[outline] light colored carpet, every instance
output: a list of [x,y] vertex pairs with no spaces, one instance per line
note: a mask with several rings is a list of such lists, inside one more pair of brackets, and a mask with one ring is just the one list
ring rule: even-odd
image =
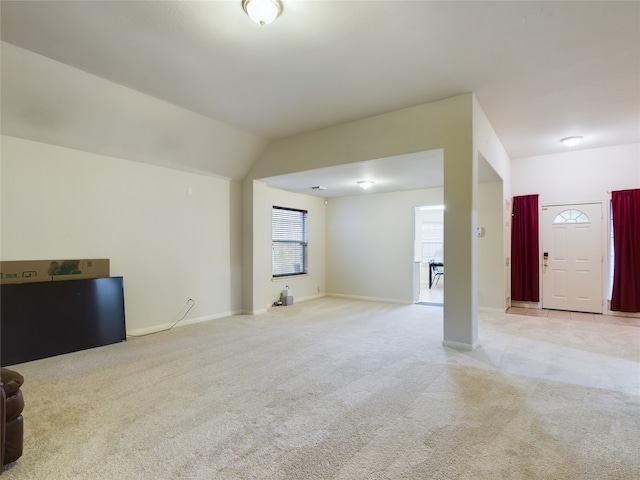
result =
[[3,479],[203,479],[212,480],[241,479],[414,479],[640,479],[640,328],[492,313],[481,313],[479,349],[463,353],[442,346],[442,308],[324,298],[273,309],[261,316],[240,316],[182,327],[119,344],[14,366],[25,378],[25,449],[23,457],[4,471]]

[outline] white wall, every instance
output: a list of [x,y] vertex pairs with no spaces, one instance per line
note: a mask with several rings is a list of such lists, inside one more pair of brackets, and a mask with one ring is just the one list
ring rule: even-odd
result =
[[186,321],[227,315],[240,309],[239,246],[240,224],[230,217],[231,204],[235,212],[239,210],[240,192],[239,184],[232,185],[230,181],[4,136],[1,145],[1,212],[0,259],[6,260],[89,258],[110,258],[111,275],[124,277],[127,331],[152,331],[173,322],[185,312],[188,296],[194,297],[196,304],[187,316]]
[[610,218],[609,204],[611,191],[640,188],[640,144],[632,144],[596,149],[569,151],[565,153],[516,159],[512,163],[512,196],[539,194],[539,205],[585,202],[602,203],[605,217],[603,227],[603,242],[605,249],[603,272],[603,294],[606,294],[606,277],[609,270],[609,260],[607,236],[609,232]]
[[[294,297],[294,302],[316,297],[326,293],[326,207],[323,198],[285,191],[280,189],[267,187],[267,198],[265,204],[267,218],[271,220],[271,208],[276,206],[306,210],[308,223],[308,274],[285,277],[273,278],[269,268],[265,273],[266,296],[269,302],[267,306],[279,299],[281,291],[288,285]],[[266,255],[271,259],[271,243],[265,242]],[[271,239],[271,223],[268,227],[268,235]]]
[[5,42],[0,42],[2,81],[1,97],[2,134],[100,154],[205,174],[211,173],[238,181],[242,180],[267,144],[266,140],[220,122],[72,67]]
[[478,190],[478,226],[483,229],[483,236],[477,238],[478,246],[478,306],[484,308],[505,310],[505,296],[510,294],[505,291],[504,245],[503,244],[505,227],[503,211],[503,186],[502,182],[479,183]]
[[505,207],[511,200],[511,162],[499,139],[482,108],[474,95],[473,100],[473,132],[474,158],[479,170],[479,176],[487,176],[485,172],[492,171],[496,178],[486,183],[482,182],[477,185],[477,204],[478,226],[484,227],[486,236],[478,238],[477,244],[478,292],[478,303],[480,307],[505,310],[509,305],[510,293],[510,211]]
[[[259,286],[264,278],[262,272],[268,261],[266,255],[259,256],[256,245],[263,245],[265,221],[255,202],[262,195],[255,181],[272,176],[330,166],[436,149],[444,149],[444,178],[445,230],[447,277],[444,312],[444,341],[446,345],[463,348],[474,348],[477,343],[477,270],[475,266],[475,244],[472,234],[475,230],[476,220],[473,204],[473,192],[477,171],[474,161],[472,131],[472,94],[465,94],[438,101],[314,131],[271,142],[243,183],[243,215],[252,222],[245,220],[243,232],[243,305],[245,311],[254,312],[264,306],[263,296]],[[413,217],[410,218],[409,231],[413,232]],[[409,241],[412,251],[413,237],[411,233]],[[447,294],[453,301],[447,301]]]
[[342,296],[405,303],[412,303],[414,299],[414,278],[415,206],[443,204],[443,188],[363,195],[329,199],[327,225],[327,288],[329,293]]
[[512,161],[512,196],[539,194],[539,203],[569,203],[581,201],[608,201],[610,191],[627,189],[640,187],[640,144],[633,144],[605,148],[571,151],[565,153],[516,159]]
[[[434,214],[442,221],[443,212],[422,211],[419,219],[414,210],[416,206],[443,204],[443,188],[430,189],[329,199],[327,232],[328,238],[328,290],[331,294],[403,303],[414,302],[414,267],[417,221]],[[479,184],[478,201],[478,224],[486,229],[484,237],[478,238],[478,268],[480,281],[478,285],[478,305],[483,308],[504,309],[503,262],[502,240],[504,227],[502,206],[502,182]]]
[[[489,120],[474,95],[473,97],[473,138],[475,155],[484,158],[502,181],[505,198],[508,198],[511,188],[511,161],[507,154]],[[480,161],[477,157],[476,160]]]

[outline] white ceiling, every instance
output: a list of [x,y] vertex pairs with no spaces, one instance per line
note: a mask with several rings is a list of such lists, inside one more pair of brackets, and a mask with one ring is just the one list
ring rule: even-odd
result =
[[[283,0],[284,12],[273,24],[261,27],[248,20],[239,1],[1,1],[1,36],[4,41],[160,99],[260,137],[270,140],[470,92],[474,93],[511,158],[563,152],[560,137],[584,135],[582,149],[640,142],[640,2],[582,1],[329,1]],[[364,176],[373,163],[359,166],[362,170],[350,174]],[[324,176],[312,183],[330,182]],[[300,177],[302,183],[313,179]]]
[[[336,197],[363,194],[367,192],[373,192],[377,193],[438,187],[443,185],[444,175],[443,154],[442,150],[423,152],[330,167],[262,179],[269,185],[287,190],[295,191],[323,197]],[[365,180],[375,182],[370,190],[365,191],[357,186],[357,181]],[[326,190],[313,189],[318,186],[324,187]]]

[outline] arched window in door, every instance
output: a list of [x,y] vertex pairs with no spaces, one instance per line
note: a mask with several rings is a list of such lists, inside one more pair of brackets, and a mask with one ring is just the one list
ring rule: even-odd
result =
[[573,223],[588,223],[590,222],[588,218],[585,213],[580,210],[574,209],[567,209],[559,213],[555,218],[553,222],[554,224]]

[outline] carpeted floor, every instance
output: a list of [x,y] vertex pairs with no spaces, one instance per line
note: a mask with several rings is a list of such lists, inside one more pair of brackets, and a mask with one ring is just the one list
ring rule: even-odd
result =
[[417,305],[398,305],[331,298],[324,298],[273,309],[261,316],[238,316],[175,329],[119,344],[14,366],[25,378],[25,448],[23,457],[4,470],[3,478],[11,479],[208,479],[356,480],[409,479],[515,479],[592,480],[640,478],[640,329],[636,327],[482,312],[480,322],[480,347],[473,352],[459,352],[442,346],[442,308]]

